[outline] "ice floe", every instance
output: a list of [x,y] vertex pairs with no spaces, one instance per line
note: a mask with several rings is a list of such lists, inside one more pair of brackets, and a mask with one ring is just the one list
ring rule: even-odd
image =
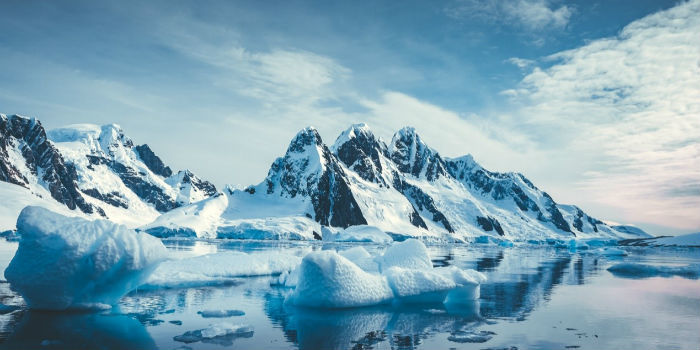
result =
[[245,312],[241,310],[204,310],[196,312],[204,318],[224,318],[236,316],[241,316],[245,315]]
[[161,263],[141,287],[146,289],[165,288],[180,288],[210,285],[234,284],[237,277],[245,277],[271,275],[277,275],[294,269],[299,265],[301,258],[295,255],[273,252],[247,254],[247,253],[231,251],[204,255],[176,260],[169,260]]
[[245,337],[252,337],[254,333],[253,327],[249,325],[233,324],[224,322],[212,325],[206,328],[187,332],[173,338],[176,341],[186,343],[192,343],[199,342],[215,344],[226,346],[230,346],[236,338]]
[[139,286],[167,255],[166,249],[160,240],[145,233],[138,233],[124,226],[104,220],[91,221],[81,218],[64,216],[40,207],[29,206],[22,210],[17,221],[17,229],[21,236],[17,252],[5,272],[5,276],[14,290],[23,296],[29,308],[59,310],[71,308],[107,308],[116,303],[122,296]]

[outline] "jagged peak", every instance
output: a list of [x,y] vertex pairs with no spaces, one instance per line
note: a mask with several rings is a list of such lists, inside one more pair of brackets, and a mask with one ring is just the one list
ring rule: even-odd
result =
[[287,153],[300,153],[304,152],[307,147],[312,145],[319,146],[323,146],[323,141],[316,128],[312,126],[308,126],[298,132],[292,140],[287,150]]
[[365,123],[356,123],[358,124],[353,124],[341,133],[336,140],[334,144],[330,148],[332,152],[337,153],[341,146],[346,143],[354,139],[362,139],[374,141],[378,141],[369,126]]

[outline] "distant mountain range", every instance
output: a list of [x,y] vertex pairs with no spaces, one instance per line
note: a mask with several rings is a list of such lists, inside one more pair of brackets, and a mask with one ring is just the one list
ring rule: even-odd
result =
[[[24,187],[26,196],[36,196],[61,203],[76,213],[105,218],[135,226],[158,236],[193,236],[215,238],[296,239],[320,239],[326,230],[339,230],[356,225],[373,225],[398,239],[402,236],[417,236],[442,240],[464,240],[485,235],[510,239],[579,238],[597,237],[616,238],[638,238],[650,236],[633,226],[610,226],[588,215],[576,206],[559,204],[520,173],[498,173],[485,170],[469,155],[457,158],[445,158],[425,143],[412,127],[400,129],[388,144],[375,136],[366,124],[353,125],[342,133],[329,148],[314,128],[310,127],[300,131],[290,143],[284,156],[274,161],[264,181],[257,185],[239,189],[228,187],[221,193],[210,182],[203,180],[186,170],[175,173],[146,145],[135,145],[116,124],[100,126],[84,124],[46,131],[35,118],[0,115],[0,180]],[[7,195],[18,196],[13,188]]]

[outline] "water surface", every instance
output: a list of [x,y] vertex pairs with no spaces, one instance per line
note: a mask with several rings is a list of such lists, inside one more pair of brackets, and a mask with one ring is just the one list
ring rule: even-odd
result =
[[[136,291],[123,298],[112,311],[99,313],[36,312],[25,309],[21,298],[12,292],[6,282],[0,284],[0,349],[227,349],[511,349],[697,349],[700,342],[700,280],[681,277],[624,278],[611,274],[606,268],[621,261],[654,264],[683,264],[700,263],[700,249],[637,248],[627,249],[630,255],[623,258],[605,257],[587,252],[576,252],[544,246],[528,245],[507,248],[478,244],[470,245],[429,246],[435,266],[455,265],[459,267],[476,269],[486,274],[489,280],[481,288],[481,298],[473,303],[449,306],[443,304],[375,307],[343,310],[312,310],[295,308],[283,304],[289,289],[269,286],[274,277],[242,278],[227,286]],[[270,250],[302,255],[312,250],[327,249],[345,250],[353,245],[324,244],[300,242],[198,241],[173,240],[164,242],[175,255],[193,255],[230,250],[250,252]],[[220,322],[253,326],[254,333],[186,344],[173,339],[177,336]],[[0,246],[0,268],[4,269],[14,254],[18,243],[1,241]],[[246,315],[223,318],[204,318],[198,312],[204,310],[235,310],[243,310]],[[370,253],[377,254],[385,250],[383,246],[365,245]]]

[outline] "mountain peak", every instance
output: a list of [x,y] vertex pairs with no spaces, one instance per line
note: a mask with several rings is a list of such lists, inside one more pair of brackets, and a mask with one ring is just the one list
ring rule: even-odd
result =
[[413,127],[407,126],[394,133],[389,149],[392,161],[395,163],[400,171],[418,177],[424,176],[430,181],[436,180],[439,176],[448,174],[445,168],[444,162],[438,153],[427,145],[421,138]]
[[371,130],[369,126],[365,123],[356,123],[358,124],[353,124],[339,135],[334,144],[330,148],[332,152],[337,153],[341,146],[347,142],[356,138],[371,140],[375,139],[374,135]]

